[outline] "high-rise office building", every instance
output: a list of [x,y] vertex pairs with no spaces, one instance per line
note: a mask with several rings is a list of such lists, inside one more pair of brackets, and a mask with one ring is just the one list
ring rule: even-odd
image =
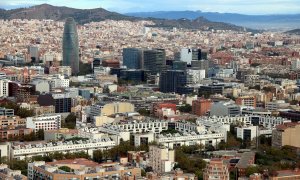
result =
[[31,59],[31,62],[36,63],[40,62],[39,61],[39,54],[38,47],[34,46],[29,46],[28,49],[29,55]]
[[66,66],[71,66],[72,70],[72,74],[74,74],[75,75],[79,73],[79,49],[78,36],[77,31],[76,24],[73,18],[67,18],[67,19],[65,23],[63,37],[63,65]]
[[192,68],[192,69],[201,70],[205,70],[205,75],[206,79],[208,77],[209,65],[209,60],[194,60],[191,62]]
[[133,48],[124,48],[123,51],[123,65],[127,67],[129,69],[141,69],[142,67],[142,51],[141,49]]
[[150,71],[150,73],[154,74],[161,73],[161,72],[166,66],[166,53],[164,49],[153,49],[151,50],[144,50],[143,55],[143,60],[144,60],[143,64],[143,68]]
[[161,73],[159,83],[160,91],[165,93],[172,92],[178,92],[179,88],[179,87],[183,87],[186,85],[187,79],[186,73],[185,71],[175,70],[166,70],[168,71],[164,71]]

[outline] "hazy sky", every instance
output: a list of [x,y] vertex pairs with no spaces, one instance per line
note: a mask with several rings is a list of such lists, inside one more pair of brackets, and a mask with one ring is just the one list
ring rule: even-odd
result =
[[122,13],[129,12],[156,11],[181,10],[198,10],[212,12],[228,12],[248,14],[291,14],[300,13],[300,0],[0,0],[0,7],[6,9],[11,9],[19,7],[26,7],[38,4],[46,3],[58,6],[66,6],[76,8],[83,8],[87,9],[101,7],[105,9]]

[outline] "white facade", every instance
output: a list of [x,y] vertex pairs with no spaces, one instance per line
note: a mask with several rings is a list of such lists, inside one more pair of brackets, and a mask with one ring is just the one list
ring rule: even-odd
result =
[[137,146],[145,145],[150,143],[154,141],[155,140],[154,137],[154,133],[150,132],[151,133],[135,134],[134,135],[134,145]]
[[266,128],[271,129],[276,127],[276,126],[290,121],[284,118],[280,117],[265,116],[249,115],[244,115],[246,116],[242,116],[228,117],[230,116],[220,117],[215,116],[207,117],[201,117],[197,119],[197,123],[200,124],[204,121],[208,121],[214,123],[229,124],[237,124],[246,125],[248,126],[253,124],[251,123],[256,123]]
[[190,77],[188,83],[191,84],[199,84],[201,83],[201,79],[202,81],[205,77],[205,73],[206,74],[205,70],[197,70],[189,69],[188,68],[187,73]]
[[130,122],[121,124],[113,125],[114,127],[119,128],[123,130],[128,131],[131,133],[143,133],[148,132],[159,133],[164,130],[167,130],[168,128],[168,122],[166,121],[138,121],[136,122]]
[[187,146],[199,144],[202,144],[206,146],[212,145],[212,146],[216,147],[216,145],[223,141],[225,142],[227,141],[225,133],[206,133],[198,134],[194,132],[193,132],[189,134],[188,133],[184,133],[183,135],[178,134],[170,135],[172,134],[165,135],[165,136],[161,134],[156,136],[155,140],[156,142],[165,146],[169,148],[174,148],[174,147],[186,145]]
[[46,130],[56,130],[61,128],[61,115],[42,115],[44,116],[28,117],[26,120],[26,127],[28,128],[32,128],[36,132],[41,129]]
[[8,90],[9,87],[8,86],[9,80],[3,79],[1,79],[0,82],[0,97],[8,97],[9,93],[9,88]]
[[257,128],[259,127],[255,126],[250,126],[246,127],[238,127],[236,128],[237,138],[241,138],[243,140],[247,139],[251,141],[256,137],[258,136],[258,130]]
[[265,109],[272,111],[274,111],[281,108],[286,108],[290,105],[289,103],[285,103],[285,101],[283,100],[277,100],[279,101],[266,102],[265,107]]
[[65,79],[64,76],[59,75],[59,76],[52,78],[51,77],[50,83],[51,85],[51,89],[60,88],[67,88],[69,87],[70,81],[69,79]]
[[129,141],[130,139],[130,132],[126,131],[122,131],[121,129],[116,129],[111,126],[102,126],[104,127],[92,128],[82,128],[78,130],[78,134],[80,137],[87,138],[93,140],[101,139],[108,136],[113,139],[116,143],[118,145],[121,141]]
[[71,142],[73,141],[61,142],[61,141],[54,143],[49,143],[27,144],[16,144],[12,143],[9,145],[0,145],[0,147],[2,146],[9,149],[8,154],[4,154],[3,156],[11,157],[12,158],[23,159],[27,157],[30,157],[40,155],[46,155],[47,153],[60,152],[66,153],[68,152],[72,153],[75,152],[84,151],[88,153],[90,155],[92,155],[94,150],[96,150],[103,149],[101,150],[109,149],[116,145],[116,144],[112,139],[108,138],[104,138],[104,139],[84,141],[79,140],[81,141]]
[[198,125],[194,123],[186,122],[175,122],[175,130],[182,132],[199,132],[197,133],[203,132],[205,131],[205,127],[201,125]]
[[192,58],[192,49],[187,48],[183,48],[182,50],[181,48],[180,57],[180,61],[183,61],[188,63],[186,64],[191,64]]

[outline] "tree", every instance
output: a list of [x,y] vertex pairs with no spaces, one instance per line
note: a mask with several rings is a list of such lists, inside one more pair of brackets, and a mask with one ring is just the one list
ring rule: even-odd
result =
[[35,141],[36,140],[36,136],[35,132],[31,132],[30,134],[24,135],[24,136],[23,140],[26,141]]
[[74,113],[70,113],[65,119],[65,121],[66,122],[62,123],[62,127],[64,128],[75,129],[76,125],[76,115]]
[[150,111],[146,109],[142,108],[143,109],[139,109],[138,112],[140,115],[145,116],[150,116]]
[[192,106],[189,104],[185,104],[184,106],[181,106],[177,109],[181,112],[190,113],[192,110]]
[[67,172],[72,172],[73,171],[70,167],[66,166],[60,166],[59,169],[64,171]]
[[36,134],[37,140],[44,140],[44,130],[43,129],[39,129]]
[[8,109],[14,109],[15,116],[16,115],[22,117],[20,118],[25,118],[34,116],[34,112],[33,110],[29,110],[24,108],[22,108],[17,104],[11,101],[7,101],[9,102],[6,102],[2,104],[1,103],[1,107],[4,107]]
[[93,161],[100,163],[103,161],[103,154],[102,150],[95,150],[93,153]]
[[255,173],[259,173],[260,171],[259,167],[257,166],[248,166],[246,169],[246,176],[248,177],[253,174]]
[[91,67],[91,64],[87,63],[82,63],[80,60],[79,65],[79,71],[78,75],[82,75],[91,74],[93,73],[93,71]]

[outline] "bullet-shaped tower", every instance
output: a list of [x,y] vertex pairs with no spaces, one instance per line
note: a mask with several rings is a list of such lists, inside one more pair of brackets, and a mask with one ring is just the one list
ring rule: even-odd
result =
[[76,24],[73,18],[67,18],[66,22],[65,23],[63,37],[63,65],[66,66],[71,66],[73,75],[77,75],[79,72],[79,49],[78,36],[77,31]]

